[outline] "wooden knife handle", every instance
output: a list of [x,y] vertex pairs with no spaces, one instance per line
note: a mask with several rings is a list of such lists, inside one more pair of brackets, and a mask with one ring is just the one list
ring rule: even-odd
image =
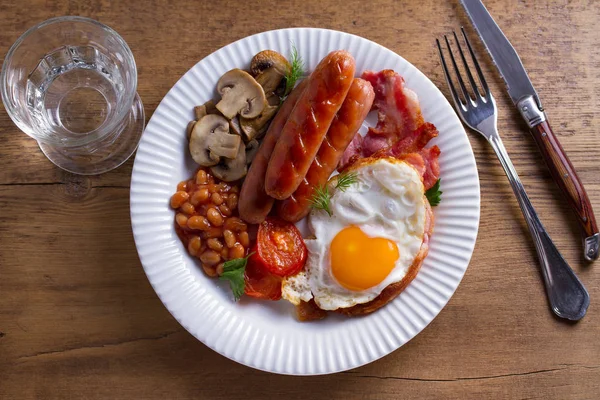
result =
[[531,128],[532,134],[542,154],[554,180],[558,185],[567,199],[571,208],[575,211],[586,238],[588,238],[598,233],[598,229],[590,201],[584,188],[575,170],[547,121],[544,121]]

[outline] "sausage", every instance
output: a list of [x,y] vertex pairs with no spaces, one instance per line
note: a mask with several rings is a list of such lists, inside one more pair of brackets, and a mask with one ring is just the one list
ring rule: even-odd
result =
[[326,184],[330,176],[337,166],[345,150],[357,133],[370,110],[375,96],[372,85],[367,81],[359,78],[355,78],[345,99],[340,109],[336,115],[319,150],[306,175],[294,193],[288,198],[277,203],[276,207],[278,215],[283,219],[290,222],[296,222],[306,216],[310,210],[310,205],[313,194],[314,188]]
[[348,92],[354,78],[355,62],[350,53],[341,50],[332,52],[321,61],[308,79],[308,85],[290,116],[281,133],[268,165],[265,181],[265,189],[267,194],[276,199],[282,200],[290,196],[298,187],[305,176],[333,120]]
[[239,197],[238,206],[240,217],[248,223],[255,224],[262,222],[269,213],[275,200],[265,192],[265,177],[268,163],[274,148],[287,121],[301,95],[304,91],[309,79],[305,79],[290,93],[273,119],[248,171],[247,175],[243,183]]

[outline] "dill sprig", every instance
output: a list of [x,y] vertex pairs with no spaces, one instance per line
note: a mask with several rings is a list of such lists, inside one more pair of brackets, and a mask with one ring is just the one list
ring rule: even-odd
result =
[[356,183],[357,183],[358,179],[357,173],[355,172],[351,172],[349,173],[345,172],[338,175],[337,182],[335,188],[340,190],[344,192],[352,185]]
[[295,86],[298,80],[303,76],[304,72],[304,63],[296,48],[294,44],[292,44],[290,69],[289,70],[285,77],[286,81],[286,85],[284,94],[283,98],[287,97],[292,90]]
[[[328,185],[326,184],[322,186],[315,187],[311,201],[312,208],[325,210],[331,218],[332,212],[330,208],[330,202],[332,194],[330,193]],[[355,184],[358,180],[356,172],[345,172],[338,175],[336,184],[334,188],[345,192],[351,185]]]
[[313,208],[323,210],[327,212],[329,216],[333,216],[330,207],[330,203],[331,195],[328,187],[326,183],[324,186],[319,186],[315,187],[311,200],[311,204]]

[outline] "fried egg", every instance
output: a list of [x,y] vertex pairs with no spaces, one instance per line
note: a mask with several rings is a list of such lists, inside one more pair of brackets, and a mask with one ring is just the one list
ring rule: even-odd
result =
[[294,304],[313,299],[320,308],[326,310],[335,310],[369,302],[377,297],[388,285],[401,281],[407,273],[420,249],[424,237],[426,208],[423,183],[417,171],[407,163],[393,158],[364,159],[347,171],[356,174],[356,181],[345,190],[335,189],[337,177],[330,178],[329,186],[331,195],[330,204],[331,217],[326,211],[313,209],[308,217],[309,228],[314,238],[305,240],[309,254],[304,270],[297,275],[284,279],[282,286],[282,297]]

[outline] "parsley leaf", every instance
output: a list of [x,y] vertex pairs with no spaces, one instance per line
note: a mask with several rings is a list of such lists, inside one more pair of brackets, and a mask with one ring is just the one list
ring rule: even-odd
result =
[[440,203],[441,199],[441,194],[443,193],[440,189],[440,179],[438,179],[434,185],[429,189],[425,192],[425,196],[426,196],[429,202],[432,207],[436,206]]
[[254,253],[250,253],[249,255],[243,258],[239,258],[230,260],[224,263],[224,267],[222,275],[220,277],[221,280],[225,280],[229,281],[230,287],[233,293],[235,301],[239,300],[244,293],[245,287],[245,281],[244,274],[248,259]]

